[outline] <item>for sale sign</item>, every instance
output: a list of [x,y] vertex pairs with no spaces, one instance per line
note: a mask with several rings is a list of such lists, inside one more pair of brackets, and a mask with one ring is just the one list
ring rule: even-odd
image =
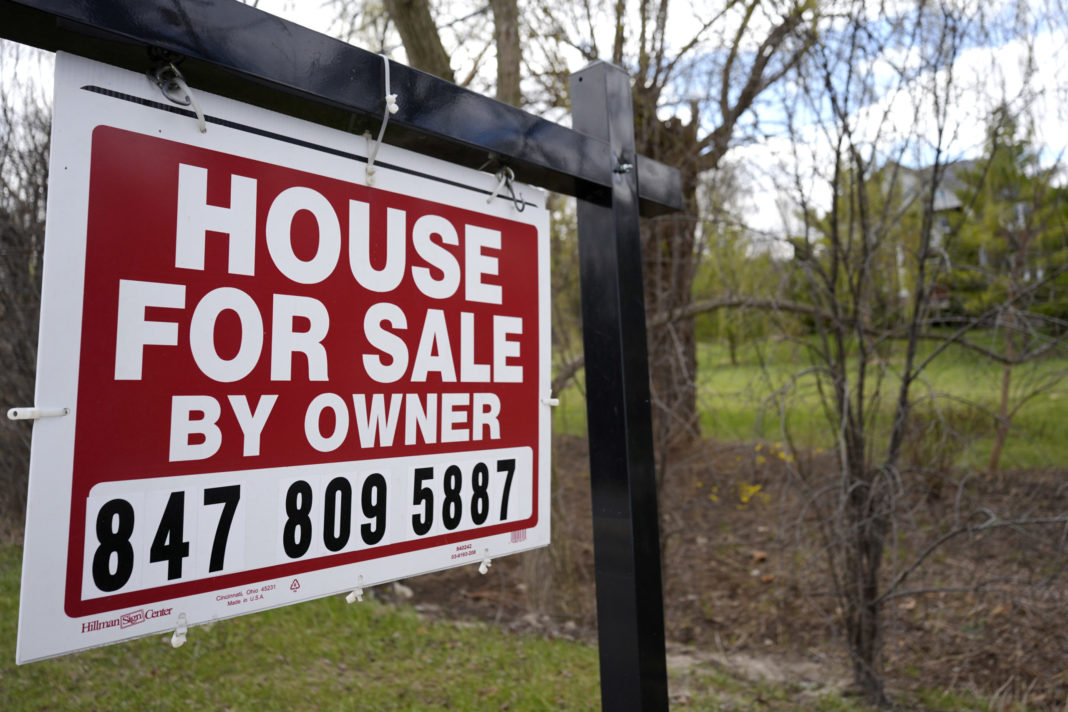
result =
[[203,93],[195,95],[209,122],[203,134],[189,111],[177,110],[146,77],[62,54],[58,56],[37,396],[39,409],[69,409],[69,415],[38,420],[34,430],[18,653],[21,662],[199,623],[493,558],[548,543],[548,301],[547,216],[542,197],[526,186],[499,194],[496,177],[382,145],[371,186],[366,180],[366,140]]

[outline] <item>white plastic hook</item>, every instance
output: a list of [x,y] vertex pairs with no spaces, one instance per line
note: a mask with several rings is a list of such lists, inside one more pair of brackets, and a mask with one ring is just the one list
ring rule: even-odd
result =
[[181,647],[186,641],[187,630],[188,630],[186,613],[182,613],[178,615],[177,626],[170,641],[173,648]]
[[7,414],[8,420],[35,420],[43,418],[57,417],[61,417],[69,414],[70,408],[54,408],[50,409],[33,407],[15,407],[8,410]]
[[365,131],[363,135],[368,144],[366,169],[365,176],[367,185],[374,185],[374,162],[383,139],[385,130],[391,115],[397,113],[399,109],[397,102],[397,94],[391,93],[389,59],[384,55],[380,55],[383,59],[384,69],[385,109],[381,126],[376,140],[372,144],[370,132]]
[[351,604],[355,602],[362,602],[364,594],[363,583],[363,576],[358,576],[357,587],[346,596],[346,603]]
[[486,558],[481,561],[478,569],[479,573],[483,575],[487,574],[489,569],[492,565],[492,561],[490,558]]

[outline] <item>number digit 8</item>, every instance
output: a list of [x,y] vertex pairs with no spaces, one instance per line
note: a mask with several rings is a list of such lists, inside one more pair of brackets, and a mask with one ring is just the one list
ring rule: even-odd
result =
[[[96,523],[96,533],[100,545],[93,556],[92,573],[94,582],[99,590],[107,592],[115,591],[123,587],[128,581],[133,571],[134,561],[134,552],[130,540],[133,532],[135,517],[132,505],[124,499],[113,499],[104,504],[98,512]],[[112,554],[116,554],[116,565],[114,573],[110,572]]]

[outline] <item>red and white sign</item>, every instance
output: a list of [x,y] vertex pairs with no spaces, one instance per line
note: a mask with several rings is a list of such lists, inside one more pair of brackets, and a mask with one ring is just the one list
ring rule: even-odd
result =
[[508,196],[493,196],[497,178],[384,145],[378,153],[373,188],[365,182],[364,139],[200,92],[196,98],[209,119],[206,134],[142,76],[63,54],[58,56],[36,407],[71,412],[35,423],[17,656],[19,663],[176,628],[181,616],[192,625],[543,546],[549,542],[548,216],[540,193],[522,185],[523,210]]

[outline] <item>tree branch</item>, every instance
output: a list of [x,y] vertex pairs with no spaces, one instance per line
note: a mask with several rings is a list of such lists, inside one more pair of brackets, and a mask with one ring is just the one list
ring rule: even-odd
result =
[[939,548],[950,540],[965,534],[975,533],[1004,528],[1039,526],[1058,524],[1068,524],[1068,516],[1049,517],[1029,519],[1003,520],[988,510],[974,511],[969,518],[981,513],[986,514],[988,519],[977,526],[963,525],[944,534],[926,547],[914,561],[907,568],[900,572],[875,601],[875,605],[880,605],[893,596],[894,591]]
[[[654,328],[721,309],[747,309],[794,314],[824,321],[840,318],[838,314],[801,302],[743,295],[729,295],[694,302],[669,312],[648,316],[647,321],[648,328]],[[968,340],[962,334],[975,326],[973,322],[969,327],[963,328],[955,334],[948,336],[927,332],[916,335],[917,340],[944,342],[944,346],[955,344],[1004,365],[1016,365],[1040,358],[1068,340],[1068,334],[1059,337],[1041,346],[1011,358],[982,345]],[[570,385],[571,381],[584,365],[584,357],[580,355],[566,362],[559,368],[551,386],[553,393],[558,393]],[[869,327],[863,327],[865,335],[894,340],[905,340],[909,338],[907,331],[882,331]]]

